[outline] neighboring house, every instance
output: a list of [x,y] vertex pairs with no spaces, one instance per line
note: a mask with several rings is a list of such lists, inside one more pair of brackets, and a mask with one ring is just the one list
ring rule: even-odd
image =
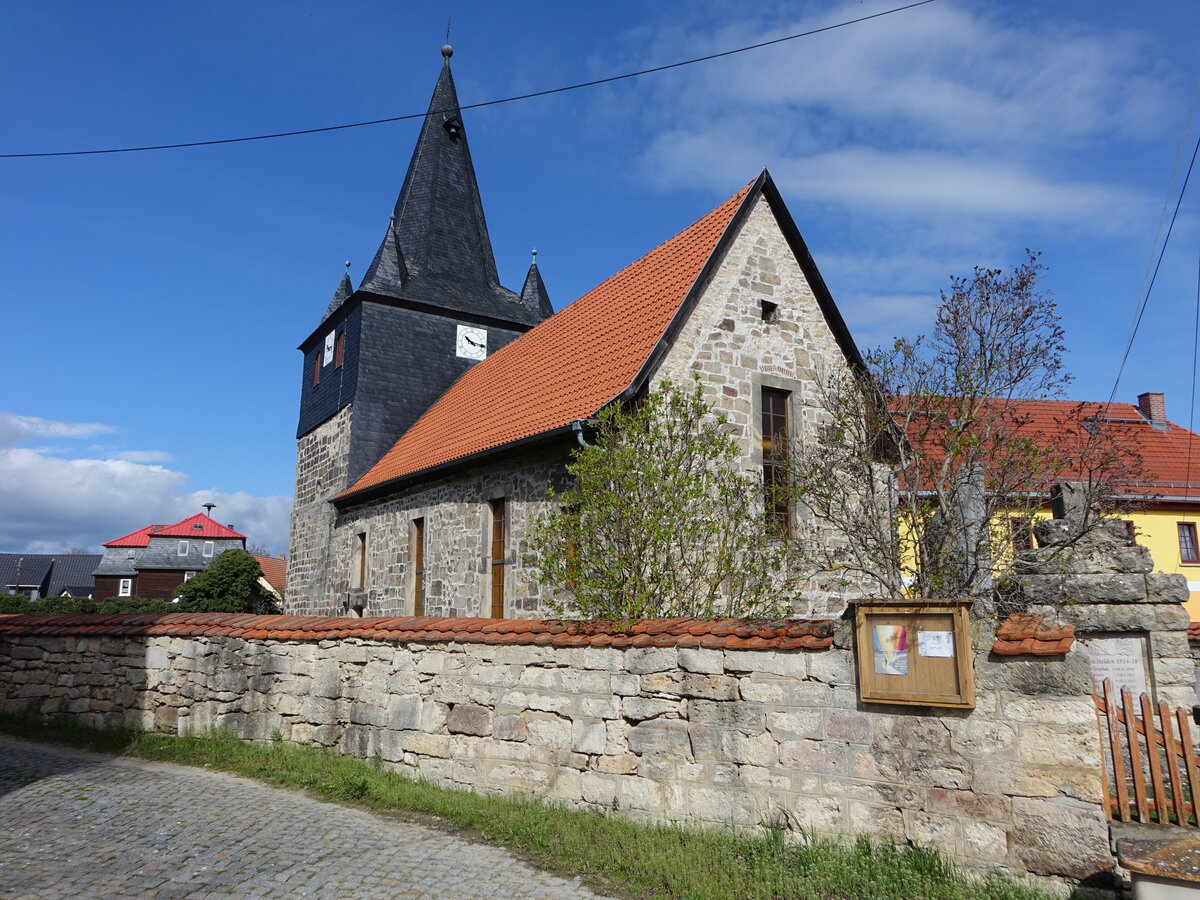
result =
[[826,419],[813,388],[818,374],[863,365],[857,349],[772,179],[766,171],[725,202],[552,317],[540,276],[533,266],[520,296],[498,287],[486,228],[447,60],[383,245],[357,292],[345,278],[321,326],[305,341],[287,602],[288,612],[512,616],[537,615],[543,610],[532,564],[525,553],[532,523],[545,508],[552,487],[562,485],[569,454],[598,410],[611,403],[631,401],[665,379],[685,385],[699,373],[706,398],[728,417],[746,468],[769,480],[771,436],[811,437]]
[[147,599],[172,600],[182,583],[207,568],[213,559],[228,549],[245,549],[245,536],[201,513],[171,525],[149,525],[106,544],[104,554],[95,570],[95,596],[100,599],[112,597],[138,596]]
[[32,600],[47,597],[68,596],[78,598],[89,598],[93,596],[93,571],[101,560],[101,556],[94,554],[48,554],[0,553],[0,593],[15,594],[24,594]]
[[[1186,575],[1191,598],[1187,605],[1193,620],[1200,620],[1200,544],[1196,538],[1200,525],[1200,435],[1167,420],[1164,394],[1149,391],[1138,396],[1138,404],[1061,400],[1021,400],[1005,406],[1008,418],[1017,425],[1014,436],[1028,436],[1038,446],[1067,461],[1091,442],[1094,459],[1101,459],[1103,444],[1124,448],[1140,457],[1140,472],[1117,461],[1118,468],[1109,474],[1115,499],[1129,502],[1132,510],[1124,515],[1129,542],[1148,547],[1158,571]],[[1011,514],[1006,526],[1013,553],[1034,546],[1031,519]],[[1033,518],[1050,518],[1049,484],[1044,484],[1046,501]],[[1069,469],[1055,474],[1053,481],[1071,481],[1082,477]],[[1010,558],[1007,547],[994,557],[1003,564]],[[939,450],[932,448],[935,463]]]
[[[1181,573],[1187,577],[1190,595],[1187,607],[1193,621],[1200,620],[1200,544],[1197,539],[1200,528],[1200,435],[1167,420],[1164,393],[1149,392],[1139,395],[1137,404],[1063,401],[1027,401],[1020,403],[1020,413],[1028,418],[1027,427],[1046,438],[1067,442],[1072,439],[1063,429],[1082,428],[1094,421],[1102,422],[1114,441],[1136,450],[1142,460],[1142,472],[1117,486],[1118,495],[1128,499],[1137,507],[1125,516],[1131,541],[1149,548],[1158,572]],[[1018,543],[1028,539],[1023,533],[1017,536]]]
[[255,554],[255,558],[259,563],[262,573],[260,583],[278,600],[283,600],[286,588],[286,579],[287,559],[285,554],[281,554],[277,557],[262,556]]

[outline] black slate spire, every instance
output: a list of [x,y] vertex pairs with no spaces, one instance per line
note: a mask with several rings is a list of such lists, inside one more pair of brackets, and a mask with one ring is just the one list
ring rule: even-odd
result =
[[360,291],[441,307],[450,313],[483,316],[524,326],[534,325],[544,317],[500,283],[449,62],[453,52],[449,45],[442,48],[444,61],[387,233],[360,287]]
[[544,318],[553,314],[553,309],[536,261],[537,252],[535,248],[532,252],[532,260],[520,295],[523,303],[531,310],[536,311],[540,318]]
[[351,295],[354,291],[352,284],[349,277],[349,268],[350,264],[348,260],[345,265],[346,267],[338,286],[323,316],[322,321],[328,319]]
[[360,285],[361,289],[375,293],[398,297],[403,295],[403,287],[409,277],[395,228],[396,217],[393,215],[386,234]]

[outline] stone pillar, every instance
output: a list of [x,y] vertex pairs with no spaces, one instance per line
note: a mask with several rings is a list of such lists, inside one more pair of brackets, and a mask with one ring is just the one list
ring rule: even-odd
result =
[[1074,626],[1082,644],[1071,651],[1087,655],[1088,639],[1120,636],[1143,638],[1150,688],[1156,701],[1164,700],[1172,707],[1190,708],[1194,702],[1194,674],[1187,636],[1189,617],[1182,604],[1189,598],[1186,580],[1181,574],[1153,574],[1153,561],[1147,547],[1128,546],[1124,523],[1116,520],[1102,522],[1097,528],[1077,538],[1071,521],[1050,519],[1034,526],[1039,548],[1018,555],[1004,600],[1010,610],[1040,614],[1049,622]]

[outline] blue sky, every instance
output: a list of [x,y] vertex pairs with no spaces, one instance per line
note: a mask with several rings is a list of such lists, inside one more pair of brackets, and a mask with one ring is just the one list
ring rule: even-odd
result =
[[[465,118],[502,281],[519,289],[533,248],[557,308],[696,219],[769,166],[860,346],[926,330],[938,295],[951,274],[1019,262],[1027,246],[1041,251],[1064,320],[1077,399],[1106,399],[1112,388],[1193,100],[1200,4],[1056,3],[938,1],[916,10],[746,54],[618,84],[469,112]],[[0,388],[0,550],[50,551],[98,544],[148,523],[178,520],[211,498],[218,517],[276,553],[285,549],[301,365],[296,345],[316,326],[348,258],[357,282],[383,235],[418,129],[415,122],[213,148],[70,158],[0,160],[0,271],[10,325],[9,374]],[[0,77],[6,86],[0,153],[126,146],[280,131],[425,111],[441,61],[447,4],[275,2],[144,3],[5,4],[0,32]],[[567,84],[723,50],[880,11],[890,2],[495,3],[453,2],[454,73],[463,104]],[[1197,269],[1197,185],[1191,185],[1117,397],[1162,389],[1171,419],[1188,425]],[[1186,139],[1185,166],[1200,127],[1199,110]]]

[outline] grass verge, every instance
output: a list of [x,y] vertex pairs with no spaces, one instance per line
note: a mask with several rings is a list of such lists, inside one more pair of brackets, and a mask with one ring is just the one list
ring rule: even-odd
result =
[[0,732],[16,737],[106,753],[208,768],[239,774],[275,785],[302,788],[323,799],[353,803],[381,813],[408,818],[427,817],[515,851],[538,866],[571,875],[578,874],[598,891],[686,900],[768,900],[772,898],[937,898],[941,900],[1045,900],[1046,895],[1024,884],[998,877],[982,879],[958,870],[937,853],[916,848],[897,848],[862,839],[850,843],[809,836],[797,843],[784,840],[784,829],[768,826],[759,837],[719,831],[635,824],[617,815],[569,809],[520,796],[483,796],[412,780],[385,767],[380,761],[343,756],[319,749],[276,742],[268,746],[243,743],[224,731],[205,736],[179,737],[120,729],[95,730],[77,725],[0,715]]

